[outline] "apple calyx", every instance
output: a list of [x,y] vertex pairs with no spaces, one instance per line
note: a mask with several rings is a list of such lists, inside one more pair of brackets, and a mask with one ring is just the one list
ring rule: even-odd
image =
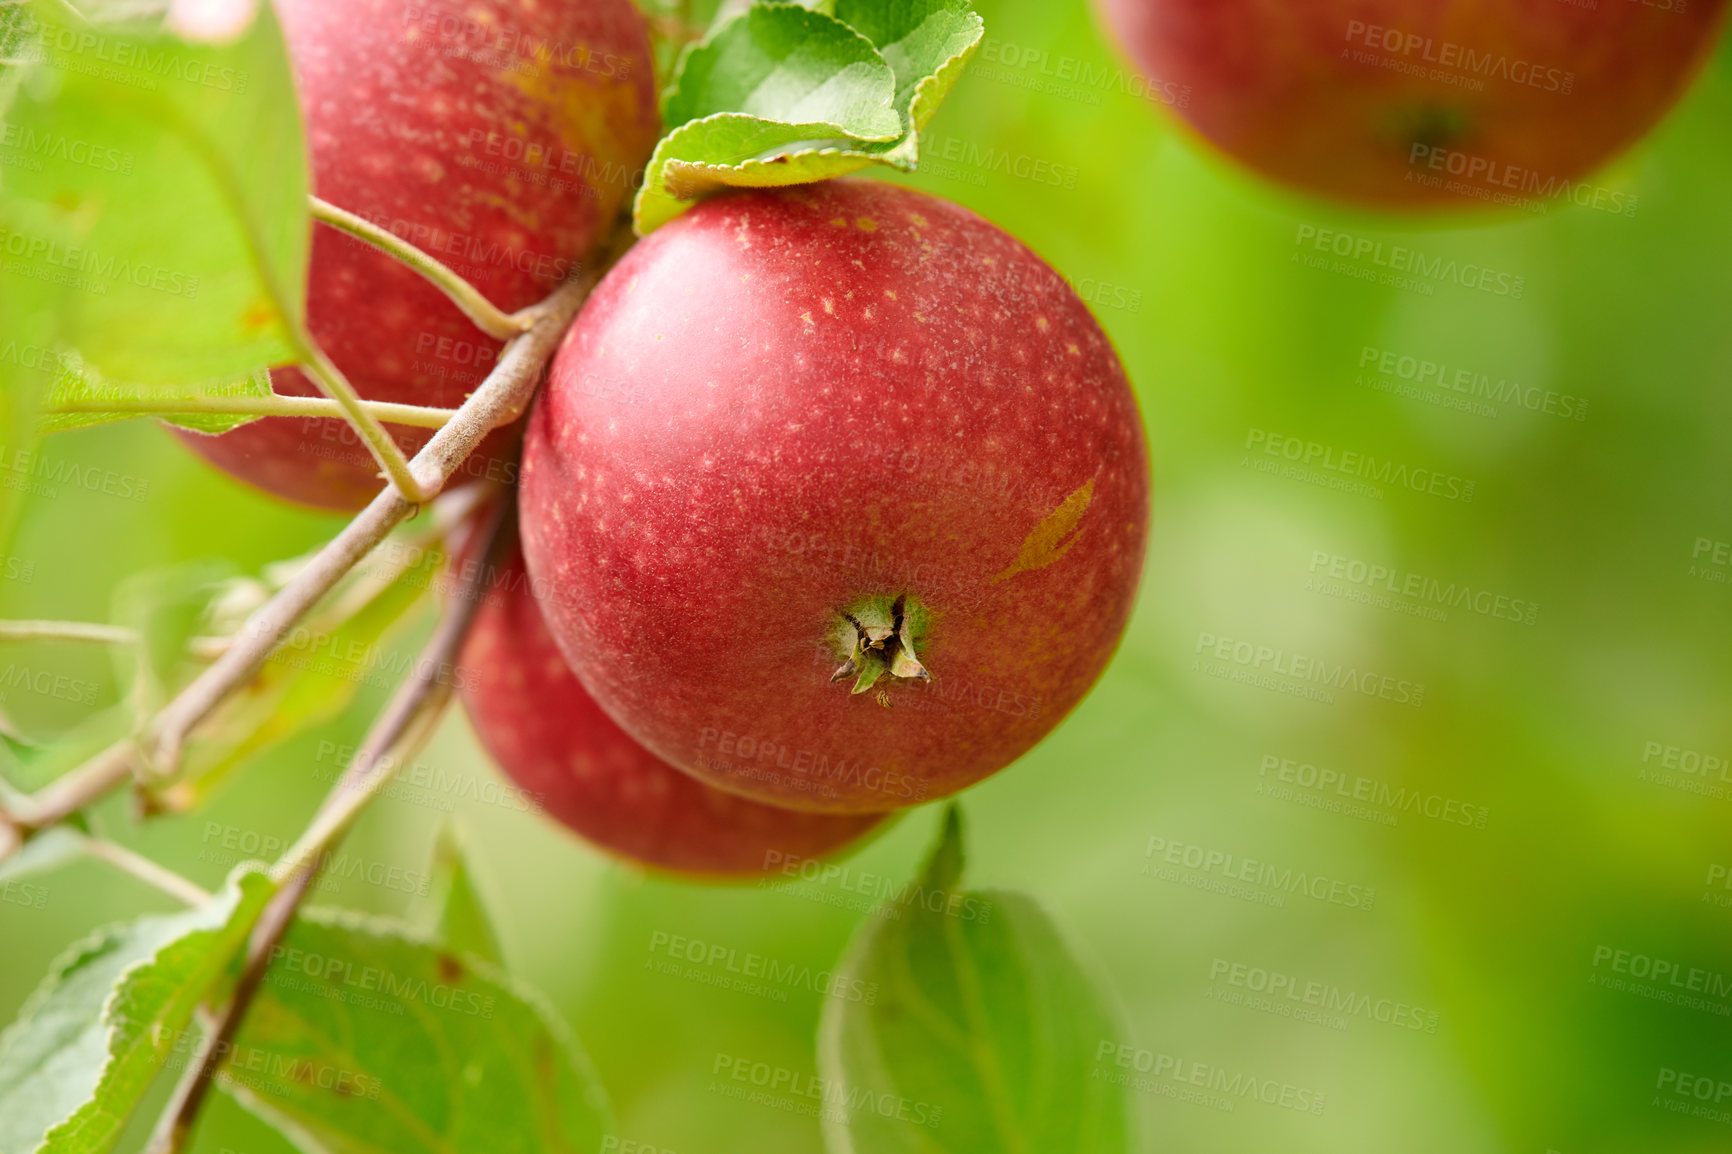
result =
[[845,661],[832,676],[832,682],[856,677],[853,694],[865,693],[885,676],[901,680],[932,681],[932,674],[916,657],[916,643],[926,631],[927,613],[917,600],[905,593],[893,597],[877,595],[864,598],[840,612],[831,633],[832,645]]

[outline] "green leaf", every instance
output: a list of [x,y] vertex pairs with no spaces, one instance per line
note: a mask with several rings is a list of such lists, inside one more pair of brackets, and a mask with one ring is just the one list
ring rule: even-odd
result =
[[141,642],[132,649],[116,648],[115,656],[123,684],[129,684],[133,703],[142,715],[154,712],[167,702],[169,694],[197,671],[189,653],[189,645],[209,616],[212,602],[234,575],[234,566],[226,561],[202,560],[136,573],[124,579],[114,591],[111,618],[115,624],[131,628],[138,633]]
[[833,126],[838,134],[865,140],[895,140],[901,125],[891,111],[896,77],[869,41],[834,19],[793,5],[756,6],[695,47],[682,63],[680,74],[663,100],[663,116],[669,124],[681,124],[724,110],[787,123],[823,123]]
[[902,143],[883,158],[884,162],[911,171],[918,159],[918,132],[924,129],[961,74],[984,35],[984,23],[966,0],[836,0],[835,16],[873,42],[891,68],[896,78],[895,106],[904,126]]
[[276,954],[219,1080],[224,1089],[307,1151],[325,1154],[594,1154],[612,1130],[605,1095],[569,1028],[542,999],[501,972],[410,936],[405,926],[331,911],[308,911],[293,925]]
[[337,718],[365,685],[383,689],[398,683],[417,657],[392,650],[387,642],[406,626],[438,570],[443,555],[435,548],[394,554],[402,563],[357,571],[269,657],[254,678],[224,702],[213,718],[202,726],[186,750],[184,779],[172,787],[179,793],[171,807],[180,811],[203,801],[250,759],[314,726]]
[[438,913],[431,937],[449,949],[503,967],[504,961],[498,938],[475,883],[463,837],[454,820],[441,824],[434,848],[432,869],[434,906]]
[[872,143],[891,148],[903,133],[894,105],[897,78],[870,42],[832,17],[793,4],[752,7],[687,52],[664,102],[664,120],[676,128],[657,145],[633,217],[642,234],[684,211],[701,193],[726,184],[798,184],[858,168],[871,161],[860,150]]
[[833,127],[821,124],[783,124],[734,113],[719,113],[677,129],[663,138],[651,160],[645,185],[639,193],[634,212],[634,228],[643,236],[684,212],[704,196],[726,187],[775,187],[828,179],[859,170],[874,162],[873,157],[856,149],[849,141],[826,137]]
[[[135,410],[100,408],[103,404],[129,402],[154,405],[167,401],[194,402],[209,398],[232,399],[269,399],[274,395],[268,370],[262,369],[200,383],[167,386],[111,381],[70,353],[62,358],[48,392],[46,408],[76,408],[80,411],[45,413],[37,423],[41,433],[51,433],[131,419],[139,415]],[[149,415],[176,426],[207,434],[221,434],[260,418],[242,414],[189,411],[185,412],[153,412]]]
[[64,826],[55,826],[44,830],[26,842],[17,852],[6,858],[0,860],[0,882],[15,882],[25,878],[55,871],[84,857],[87,838],[82,833]]
[[[0,465],[29,473],[37,439],[37,419],[56,365],[57,326],[54,320],[66,291],[52,284],[0,274]],[[21,484],[0,484],[0,555],[8,552],[27,487]],[[14,232],[18,216],[0,195],[0,242]],[[0,169],[0,181],[4,181],[6,169]]]
[[265,3],[245,36],[223,45],[189,43],[162,31],[159,20],[89,24],[57,0],[36,0],[29,9],[37,25],[36,63],[10,107],[6,129],[9,151],[31,162],[6,167],[5,199],[17,209],[4,240],[13,259],[0,279],[0,295],[36,279],[68,287],[58,337],[105,377],[146,385],[209,388],[206,384],[296,359],[310,237],[305,149],[289,61],[272,7]]
[[1031,898],[1014,892],[956,890],[964,863],[959,817],[953,805],[922,877],[881,916],[869,918],[845,954],[840,977],[880,990],[872,1004],[827,999],[819,1029],[819,1071],[841,1108],[825,1117],[825,1138],[831,1154],[1058,1152],[1069,1154],[1118,1154],[1133,1148],[1125,1090],[1096,1076],[1095,1057],[1104,1044],[1117,1045],[1122,1032],[1104,996],[1066,946],[1056,928]]
[[240,866],[223,889],[202,907],[181,913],[148,917],[99,931],[61,957],[13,1024],[0,1038],[0,1149],[10,1154],[94,1154],[111,1149],[154,1077],[184,1040],[194,1007],[226,972],[273,888],[265,875]]

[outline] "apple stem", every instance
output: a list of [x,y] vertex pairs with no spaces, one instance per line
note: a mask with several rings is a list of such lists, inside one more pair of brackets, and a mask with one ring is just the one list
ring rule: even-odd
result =
[[508,340],[528,330],[534,320],[523,313],[512,314],[499,309],[475,287],[449,267],[424,251],[359,216],[315,197],[310,197],[313,218],[338,229],[380,250],[414,270],[443,292],[479,329],[498,340]]

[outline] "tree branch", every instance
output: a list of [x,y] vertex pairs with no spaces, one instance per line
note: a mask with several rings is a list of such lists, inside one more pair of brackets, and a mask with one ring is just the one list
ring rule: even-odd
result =
[[[164,708],[144,734],[143,750],[152,771],[162,775],[176,766],[188,734],[267,659],[291,627],[414,509],[394,488],[386,488],[273,598],[252,615],[231,646]],[[529,402],[544,366],[591,289],[612,260],[599,262],[582,279],[566,284],[552,296],[530,330],[510,343],[491,374],[410,463],[425,489],[440,490],[493,428],[514,418]]]
[[499,340],[507,340],[528,330],[531,322],[518,315],[506,313],[493,304],[477,289],[448,266],[406,241],[360,217],[316,197],[311,197],[312,217],[383,251],[413,269],[438,288],[482,331]]
[[116,843],[98,837],[85,837],[81,846],[89,855],[116,866],[163,893],[188,906],[200,906],[213,897],[210,893],[178,874]]
[[[137,741],[124,739],[0,815],[0,860],[6,859],[31,834],[67,818],[130,779],[138,770],[165,778],[176,768],[189,735],[233,692],[251,679],[295,625],[356,565],[416,509],[388,486],[225,643],[212,662],[150,721]],[[427,482],[442,488],[492,429],[513,419],[528,405],[544,367],[595,284],[633,241],[628,225],[615,232],[612,245],[581,278],[568,282],[544,301],[520,314],[533,320],[530,329],[509,343],[491,373],[410,463]]]
[[[269,967],[271,957],[324,864],[328,851],[342,838],[365,805],[392,777],[400,761],[390,756],[404,741],[430,736],[432,725],[422,724],[449,702],[450,688],[439,672],[453,663],[481,603],[484,583],[490,579],[491,565],[475,566],[453,598],[410,677],[400,686],[345,771],[327,795],[306,832],[272,869],[273,876],[283,885],[262,912],[249,941],[245,965],[232,996],[206,1032],[197,1055],[164,1110],[146,1154],[176,1154],[184,1148],[218,1068],[226,1056]],[[504,500],[496,502],[482,530],[482,557],[491,557],[506,513]]]
[[[306,397],[275,395],[271,397],[212,397],[191,401],[162,399],[68,401],[46,406],[43,412],[48,415],[91,413],[165,414],[202,413],[245,416],[321,417],[345,419],[347,415],[340,403],[327,397]],[[359,400],[360,407],[382,423],[421,428],[439,428],[454,415],[456,410],[363,400]]]

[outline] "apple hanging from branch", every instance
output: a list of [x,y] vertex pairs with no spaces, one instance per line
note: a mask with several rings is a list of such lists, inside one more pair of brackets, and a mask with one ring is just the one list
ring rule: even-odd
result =
[[1059,276],[1016,240],[957,205],[887,184],[852,179],[775,190],[722,192],[642,240],[602,282],[558,351],[528,428],[520,496],[525,553],[536,582],[560,593],[544,605],[553,633],[583,684],[629,733],[671,763],[709,783],[773,804],[840,813],[888,811],[948,795],[1002,768],[1047,735],[1099,677],[1126,625],[1141,570],[1149,503],[1144,428],[1117,355],[1086,307]]

